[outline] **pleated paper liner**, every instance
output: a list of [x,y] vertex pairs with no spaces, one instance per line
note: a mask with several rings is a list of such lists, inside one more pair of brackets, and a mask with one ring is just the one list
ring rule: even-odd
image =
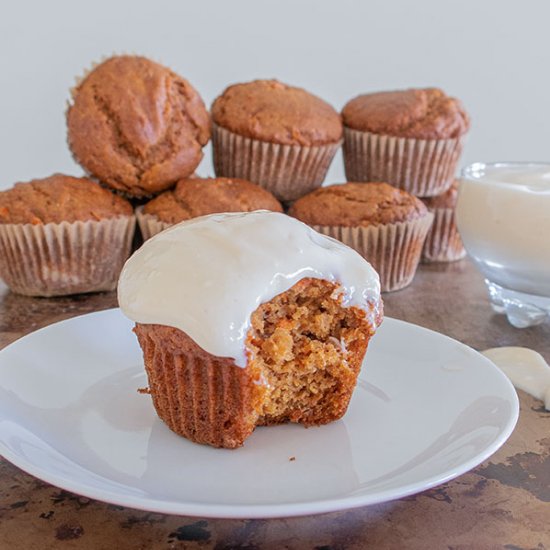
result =
[[422,261],[427,262],[450,262],[458,260],[465,257],[466,253],[456,225],[454,209],[437,208],[429,210],[434,214],[434,222],[427,236],[422,253]]
[[12,291],[24,295],[45,297],[114,290],[122,267],[130,253],[135,224],[135,216],[123,216],[99,221],[84,221],[53,223],[41,225],[25,224],[0,224],[0,275]]
[[379,274],[382,292],[389,292],[401,289],[409,285],[413,280],[421,255],[424,242],[433,220],[433,213],[427,213],[424,217],[411,221],[376,226],[362,227],[327,226],[312,226],[315,230],[332,237],[355,249],[370,263]]
[[173,224],[166,222],[160,220],[157,216],[143,213],[143,207],[138,207],[135,212],[137,221],[144,241],[145,241],[164,230],[173,225]]
[[217,176],[241,178],[257,183],[272,193],[281,201],[293,201],[321,186],[334,156],[342,142],[317,146],[284,145],[243,137],[214,124],[212,124],[212,136],[214,167]]
[[240,446],[256,426],[258,404],[265,389],[261,384],[255,383],[249,373],[249,367],[241,368],[234,365],[231,359],[216,357],[206,352],[183,332],[177,329],[160,325],[146,325],[137,323],[135,330],[143,353],[150,391],[157,414],[172,431],[195,442],[219,447],[232,448]]
[[405,190],[418,197],[438,196],[449,188],[455,176],[456,166],[462,150],[463,138],[432,140],[413,139],[381,135],[344,128],[344,143],[343,147],[345,171],[347,180],[357,182],[368,182],[383,181]]

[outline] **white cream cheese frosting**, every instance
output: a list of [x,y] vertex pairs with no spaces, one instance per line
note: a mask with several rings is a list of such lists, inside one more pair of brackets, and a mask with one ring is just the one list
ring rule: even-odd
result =
[[515,387],[528,393],[544,402],[546,410],[550,410],[550,367],[542,356],[538,353],[528,348],[518,347],[503,347],[499,348],[492,348],[481,352],[498,366],[508,377]]
[[486,165],[479,163],[468,168],[460,181],[456,218],[461,237],[469,254],[489,280],[505,288],[536,295],[550,297],[550,240],[546,236],[550,231],[550,164],[536,164],[526,163]]
[[338,241],[320,234],[298,220],[280,213],[258,211],[249,213],[232,213],[208,215],[180,223],[147,240],[127,261],[120,276],[118,287],[118,299],[122,312],[133,321],[145,324],[161,324],[181,329],[207,352],[216,356],[233,358],[237,366],[246,367],[245,339],[250,326],[250,316],[258,306],[290,288],[303,278],[317,278],[339,283],[343,290],[343,303],[347,306],[356,306],[366,311],[370,322],[375,325],[380,305],[380,286],[378,274],[357,252]]

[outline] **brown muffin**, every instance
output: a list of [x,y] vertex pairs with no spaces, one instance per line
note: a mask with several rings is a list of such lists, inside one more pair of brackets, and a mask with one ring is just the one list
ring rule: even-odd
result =
[[335,185],[321,188],[298,200],[290,207],[289,214],[310,225],[355,226],[368,227],[410,221],[424,217],[427,212],[427,208],[419,199],[404,191],[385,183],[357,183],[349,182],[345,184]]
[[462,148],[463,137],[470,127],[470,120],[460,101],[447,95],[441,90],[433,88],[373,93],[358,96],[347,103],[342,112],[344,124],[344,160],[347,179],[351,181],[386,181],[419,197],[426,197],[441,194],[451,185]]
[[257,80],[252,82],[230,86],[214,102],[212,106],[214,163],[216,175],[246,179],[257,183],[271,191],[278,199],[286,201],[293,200],[320,186],[342,138],[342,124],[340,116],[330,105],[303,89],[290,86],[274,80]]
[[203,215],[222,212],[242,212],[258,210],[266,210],[282,212],[281,204],[272,194],[257,185],[245,180],[219,177],[221,178],[200,178],[186,179],[179,181],[175,188],[162,194],[149,202],[144,207],[144,213],[154,215],[163,221],[172,224]]
[[358,96],[347,103],[342,112],[343,121],[346,126],[352,129],[384,135],[420,139],[442,139],[457,138],[466,133],[470,124],[469,117],[459,100],[448,96],[441,90],[435,88],[426,88],[372,93]]
[[214,102],[211,109],[212,119],[215,124],[240,135],[254,139],[282,144],[311,146],[338,142],[342,137],[342,124],[340,116],[328,103],[300,88],[290,86],[274,80],[257,80],[252,82],[230,86]]
[[421,259],[425,262],[446,262],[455,261],[463,258],[466,254],[456,223],[455,211],[458,195],[458,181],[455,180],[449,190],[438,196],[422,200],[434,215],[434,221],[425,242]]
[[454,180],[450,188],[445,192],[439,195],[422,199],[422,201],[430,210],[437,209],[455,209],[458,197],[458,180]]
[[130,216],[134,213],[131,204],[126,200],[103,188],[97,183],[85,178],[78,178],[61,174],[55,174],[47,178],[34,180],[24,183],[18,183],[11,189],[0,192],[0,224],[39,224],[69,222],[93,220],[97,221],[118,216]]
[[72,92],[73,103],[67,111],[68,143],[75,158],[87,172],[111,187],[132,197],[144,197],[156,194],[172,186],[176,181],[193,173],[203,156],[202,148],[209,140],[209,116],[202,100],[194,88],[185,80],[167,68],[143,57],[133,56],[115,56],[94,68]]
[[386,292],[401,289],[411,283],[417,268],[425,239],[432,222],[433,216],[422,202],[411,194],[383,182],[356,183],[350,182],[340,185],[334,185],[321,188],[298,200],[290,207],[289,214],[306,223],[318,231],[341,241],[355,249],[372,264],[379,274],[382,292]]
[[129,255],[135,224],[132,206],[124,199],[103,188],[97,183],[87,179],[56,174],[47,178],[17,184],[11,189],[0,193],[0,275],[13,292],[33,296],[54,296],[114,289],[123,263]]
[[231,448],[239,446],[256,426],[293,421],[307,426],[323,424],[340,418],[346,410],[370,339],[382,321],[383,311],[377,275],[368,263],[346,247],[314,232],[304,224],[281,213],[263,211],[206,216],[178,224],[146,242],[126,263],[119,280],[118,299],[122,313],[136,323],[134,330],[141,346],[152,399],[159,416],[172,430],[196,442]]
[[279,201],[268,191],[248,181],[234,178],[194,178],[180,180],[174,189],[165,192],[150,201],[141,209],[136,212],[138,221],[144,240],[174,224],[189,219],[208,214],[227,212],[248,212],[256,210],[268,210],[282,213],[282,207]]
[[[290,289],[258,307],[252,316],[246,346],[249,358],[246,368],[236,367],[231,359],[213,356],[202,349],[183,331],[163,325],[136,324],[135,332],[142,348],[153,403],[160,418],[175,432],[193,441],[218,447],[233,448],[240,446],[257,426],[294,422],[308,426],[325,424],[341,418],[347,409],[369,341],[376,328],[367,322],[364,311],[354,307],[345,308],[337,296],[337,285],[328,281],[304,278]],[[380,310],[376,323],[380,324],[382,315]]]

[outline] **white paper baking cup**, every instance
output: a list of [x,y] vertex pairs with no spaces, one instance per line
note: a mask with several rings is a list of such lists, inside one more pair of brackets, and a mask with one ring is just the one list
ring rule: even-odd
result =
[[284,145],[262,141],[238,135],[213,123],[212,128],[212,137],[214,168],[217,176],[230,177],[245,179],[258,184],[272,193],[281,201],[293,201],[321,186],[334,156],[342,142],[317,146]]
[[0,224],[0,275],[12,291],[24,295],[45,297],[114,290],[117,284],[119,274],[125,261],[130,254],[135,225],[135,217],[131,215],[96,221],[49,223],[41,225],[25,224]]
[[427,235],[422,254],[422,262],[450,262],[458,260],[464,257],[466,253],[456,225],[455,214],[454,209],[441,208],[429,209],[434,215],[434,221],[430,230]]
[[173,225],[170,223],[162,221],[156,216],[151,214],[144,214],[142,205],[135,210],[136,217],[140,231],[144,241],[145,241],[164,230]]
[[346,177],[348,181],[359,182],[386,182],[405,190],[418,197],[427,197],[441,194],[449,188],[454,180],[457,163],[463,147],[463,138],[428,140],[394,137],[353,130],[345,127],[343,151]]
[[424,216],[416,220],[364,227],[326,226],[311,226],[317,231],[334,238],[353,248],[367,260],[379,274],[382,292],[389,292],[401,289],[409,285],[413,280],[421,255],[425,239],[433,220],[433,214],[429,212]]

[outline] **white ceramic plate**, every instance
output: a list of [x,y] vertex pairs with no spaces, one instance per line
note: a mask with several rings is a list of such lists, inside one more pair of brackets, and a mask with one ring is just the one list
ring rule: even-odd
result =
[[239,450],[221,450],[194,444],[174,434],[156,417],[149,395],[138,394],[137,389],[147,386],[140,351],[129,321],[116,309],[66,320],[28,335],[0,352],[0,454],[27,472],[54,485],[99,500],[140,509],[193,516],[246,518],[291,516],[319,513],[382,502],[425,490],[468,471],[494,453],[510,435],[516,423],[519,408],[515,390],[504,375],[485,357],[452,339],[414,325],[387,318],[372,341],[358,385],[345,418],[328,426],[306,429],[296,425],[258,428]]

